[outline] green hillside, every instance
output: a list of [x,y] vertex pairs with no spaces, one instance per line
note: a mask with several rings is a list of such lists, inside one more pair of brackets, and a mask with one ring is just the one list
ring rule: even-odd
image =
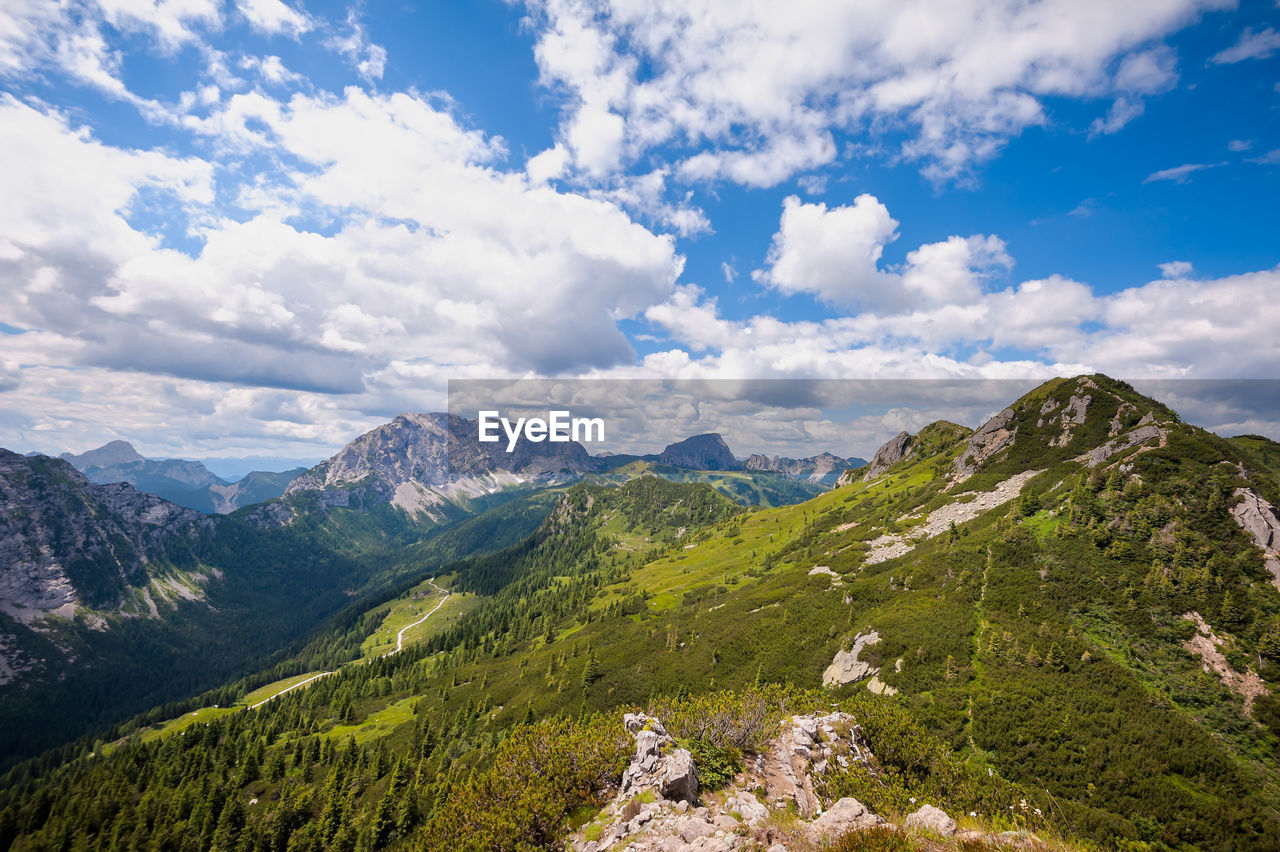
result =
[[[1280,701],[1280,595],[1257,547],[1230,514],[1241,489],[1274,496],[1278,480],[1261,447],[1205,433],[1120,382],[1097,376],[1048,382],[975,433],[943,423],[920,432],[913,452],[872,482],[856,481],[797,505],[747,511],[708,485],[641,476],[615,488],[585,483],[566,490],[537,532],[515,545],[441,566],[455,592],[474,595],[473,607],[398,654],[351,665],[253,710],[226,714],[190,735],[136,738],[101,756],[11,773],[0,803],[0,838],[17,837],[15,848],[120,847],[142,837],[163,848],[439,848],[450,837],[464,848],[555,848],[564,831],[589,819],[623,767],[608,738],[621,708],[667,708],[724,690],[733,707],[764,694],[770,719],[806,702],[841,702],[873,732],[875,753],[894,768],[888,788],[845,772],[827,790],[897,808],[925,793],[949,808],[991,814],[1017,799],[1047,815],[1039,830],[1108,847],[1134,849],[1273,849],[1280,834]],[[388,611],[352,612],[316,641],[360,644],[377,631]],[[512,760],[552,735],[560,756],[531,776],[511,770]],[[825,670],[856,647],[857,677],[820,694]],[[290,664],[313,669],[316,646]]]

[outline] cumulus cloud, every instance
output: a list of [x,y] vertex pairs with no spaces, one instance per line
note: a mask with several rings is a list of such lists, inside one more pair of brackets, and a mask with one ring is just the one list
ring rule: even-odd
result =
[[890,279],[877,267],[885,245],[895,239],[898,223],[889,214],[888,208],[872,195],[862,194],[851,205],[828,208],[825,203],[804,203],[796,195],[785,199],[779,230],[775,234],[766,259],[767,268],[753,272],[754,279],[788,294],[809,293],[833,304],[874,306],[893,297]]
[[766,267],[752,272],[753,280],[788,294],[807,293],[833,305],[873,312],[945,304],[961,305],[974,302],[982,293],[982,282],[988,273],[1006,270],[1013,264],[1001,240],[994,236],[951,237],[941,242],[923,245],[909,252],[901,272],[881,269],[880,262],[885,246],[896,239],[898,224],[884,204],[872,195],[862,194],[850,205],[828,208],[824,202],[805,203],[795,196],[788,197],[766,258]]
[[[671,237],[655,235],[607,201],[563,193],[497,167],[506,155],[502,141],[461,126],[447,110],[412,94],[377,96],[353,88],[341,95],[295,95],[284,103],[255,92],[217,101],[208,118],[190,124],[241,162],[290,162],[294,166],[236,200],[257,205],[233,220],[215,204],[216,163],[106,145],[56,112],[43,112],[6,96],[0,103],[0,148],[29,166],[0,173],[0,228],[7,246],[0,254],[0,280],[9,297],[0,308],[0,322],[40,334],[0,335],[0,357],[46,370],[44,383],[25,380],[19,389],[45,387],[57,368],[166,377],[184,388],[189,381],[348,399],[329,408],[375,410],[423,408],[423,391],[441,388],[450,373],[495,372],[555,374],[632,362],[635,353],[616,323],[668,298],[683,266]],[[195,256],[169,248],[137,210],[144,197],[165,196],[203,246]],[[333,220],[341,213],[336,233],[316,233],[299,223],[308,219]]]
[[1229,6],[1228,0],[1186,0],[1118,5],[1100,0],[1055,0],[1002,4],[997,14],[985,0],[868,5],[857,3],[747,4],[724,0],[527,0],[537,34],[536,55],[544,84],[564,95],[567,109],[560,135],[582,170],[595,178],[658,149],[677,158],[675,172],[687,180],[728,180],[752,186],[770,186],[837,157],[832,131],[906,131],[899,155],[919,162],[923,172],[935,180],[961,179],[976,165],[995,155],[1010,137],[1044,121],[1047,97],[1117,98],[1095,132],[1114,132],[1141,112],[1141,97],[1165,91],[1176,83],[1176,56],[1170,47],[1151,43],[1193,21],[1202,11]]

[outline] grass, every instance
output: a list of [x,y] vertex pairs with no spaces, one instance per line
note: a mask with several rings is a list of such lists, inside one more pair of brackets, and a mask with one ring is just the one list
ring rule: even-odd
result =
[[357,744],[364,744],[389,734],[397,727],[412,720],[414,715],[413,708],[418,700],[416,696],[409,696],[371,714],[358,724],[350,725],[337,725],[322,735],[328,738],[343,741],[348,737],[354,737]]
[[[443,594],[430,585],[430,581],[424,581],[411,589],[405,596],[383,605],[385,617],[378,627],[361,645],[362,660],[375,659],[396,650],[396,637],[399,631],[419,620],[439,603]],[[450,623],[463,616],[478,604],[476,596],[454,593],[449,596],[439,610],[426,621],[404,634],[405,646],[434,634]]]

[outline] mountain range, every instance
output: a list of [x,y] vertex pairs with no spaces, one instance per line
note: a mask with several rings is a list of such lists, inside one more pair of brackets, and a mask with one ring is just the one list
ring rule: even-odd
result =
[[102,446],[79,454],[64,453],[60,456],[96,484],[125,483],[179,505],[207,513],[228,514],[239,508],[281,496],[289,482],[305,471],[301,468],[277,472],[267,471],[254,471],[233,482],[218,477],[201,462],[178,459],[146,459],[126,441],[114,440]]
[[[144,830],[151,841],[211,848],[675,848],[983,848],[1272,849],[1280,830],[1280,445],[1260,436],[1224,438],[1195,427],[1123,382],[1100,375],[1051,380],[972,429],[942,420],[885,442],[864,470],[842,469],[836,485],[799,502],[750,506],[727,496],[750,477],[829,476],[841,464],[816,456],[811,466],[761,457],[730,470],[678,468],[732,460],[720,436],[696,436],[652,457],[593,457],[568,444],[507,458],[452,432],[446,415],[402,415],[296,479],[283,497],[220,519],[186,512],[124,485],[93,485],[60,460],[4,455],[1,545],[25,560],[2,587],[64,591],[30,597],[36,607],[77,606],[74,618],[0,616],[9,683],[0,687],[0,730],[38,734],[41,747],[95,733],[13,770],[0,788],[0,842],[45,849],[63,838],[98,847]],[[842,833],[895,822],[903,828],[832,847],[822,813],[843,814]],[[10,761],[34,751],[6,733]]]

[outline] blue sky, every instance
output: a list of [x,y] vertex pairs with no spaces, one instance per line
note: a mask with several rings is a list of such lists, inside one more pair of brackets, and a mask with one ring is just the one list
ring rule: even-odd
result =
[[[1272,378],[1280,373],[1277,192],[1280,175],[1280,11],[1275,0],[1064,1],[743,4],[727,0],[285,3],[280,0],[15,0],[0,9],[0,150],[5,151],[0,236],[0,446],[73,451],[125,437],[150,455],[318,457],[399,411],[442,408],[448,379],[531,376],[730,378],[976,378],[1029,380],[1096,369],[1133,380]],[[1274,431],[1271,421],[1205,410],[1222,431]],[[810,434],[830,438],[833,424],[814,422]]]

